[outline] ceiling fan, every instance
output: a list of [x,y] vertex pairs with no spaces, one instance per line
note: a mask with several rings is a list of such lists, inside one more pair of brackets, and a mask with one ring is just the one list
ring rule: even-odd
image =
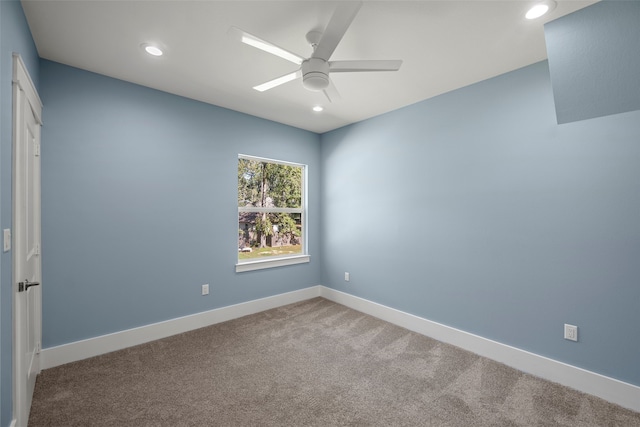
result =
[[300,66],[298,70],[279,77],[254,87],[254,89],[262,92],[294,80],[301,78],[304,88],[313,91],[323,91],[331,103],[340,97],[330,78],[330,73],[347,72],[398,71],[402,63],[402,60],[353,60],[329,61],[331,56],[357,14],[362,4],[362,1],[348,1],[340,2],[323,32],[312,30],[307,33],[306,38],[313,48],[313,52],[310,58],[306,58],[275,45],[236,27],[232,27],[228,30],[229,35],[249,45],[280,57]]

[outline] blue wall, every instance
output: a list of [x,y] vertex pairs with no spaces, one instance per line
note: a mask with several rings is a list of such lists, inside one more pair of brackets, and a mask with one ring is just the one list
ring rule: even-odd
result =
[[640,85],[638,81],[640,66],[640,1],[602,1],[545,24],[545,34],[550,72],[558,123],[564,123],[624,112],[640,110]]
[[[542,62],[468,87],[322,135],[323,284],[406,312],[640,386],[638,325],[640,321],[640,221],[640,111],[557,126],[547,62]],[[579,326],[579,343],[563,340],[563,323]],[[350,282],[342,280],[345,270],[351,273]]]
[[[12,207],[11,203],[12,179],[12,57],[13,52],[20,53],[34,83],[38,88],[39,76],[38,56],[19,0],[1,0],[0,5],[0,229],[12,228]],[[5,426],[11,422],[12,414],[12,253],[0,253],[0,396],[0,425]]]
[[[320,160],[319,135],[44,60],[41,64],[41,97],[45,105],[42,150],[43,310],[43,347],[49,347],[320,284],[319,234]],[[309,166],[309,235],[311,263],[236,274],[237,254],[237,157],[240,153],[303,163]],[[205,282],[211,284],[211,295],[201,297],[201,286]]]

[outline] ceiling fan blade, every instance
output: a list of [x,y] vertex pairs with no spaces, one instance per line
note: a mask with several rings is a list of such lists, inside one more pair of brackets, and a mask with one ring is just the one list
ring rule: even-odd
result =
[[341,97],[337,89],[333,83],[333,82],[329,77],[329,83],[328,87],[323,90],[323,92],[329,101],[330,102],[332,103],[340,99],[341,99]]
[[340,2],[325,29],[321,38],[316,47],[312,56],[314,58],[319,58],[328,61],[349,27],[362,5],[362,1],[347,1]]
[[402,60],[348,60],[344,61],[329,61],[330,72],[355,72],[378,71],[398,71],[402,64]]
[[233,26],[228,29],[228,35],[246,44],[280,57],[296,64],[299,65],[305,60],[301,56],[275,45]]
[[273,88],[288,82],[296,79],[302,77],[301,69],[292,73],[287,74],[257,86],[254,86],[253,89],[262,92]]

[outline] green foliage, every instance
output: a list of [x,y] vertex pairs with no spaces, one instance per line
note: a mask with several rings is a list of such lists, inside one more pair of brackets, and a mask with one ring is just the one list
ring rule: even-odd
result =
[[297,208],[301,206],[302,186],[302,168],[288,165],[268,164],[267,169],[269,180],[269,196],[273,199],[274,206],[279,207]]
[[266,215],[266,214],[261,217],[256,217],[256,223],[255,227],[257,232],[263,235],[268,236],[273,235],[273,225],[274,225],[271,221],[271,215]]
[[257,206],[255,202],[259,197],[260,188],[259,184],[261,180],[259,163],[248,159],[238,158],[238,206],[243,207],[248,205]]
[[288,214],[282,213],[277,214],[277,219],[275,223],[278,224],[279,232],[284,233],[291,234],[297,237],[300,237],[300,232],[294,219]]
[[257,161],[243,158],[238,159],[238,206],[271,207],[277,207],[298,208],[302,207],[302,167]]

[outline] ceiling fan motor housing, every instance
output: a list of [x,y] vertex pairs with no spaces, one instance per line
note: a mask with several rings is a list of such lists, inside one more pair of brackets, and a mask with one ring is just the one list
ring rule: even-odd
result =
[[328,62],[320,58],[311,58],[302,62],[301,67],[303,82],[303,86],[310,91],[320,91],[327,88],[329,84],[329,66]]

